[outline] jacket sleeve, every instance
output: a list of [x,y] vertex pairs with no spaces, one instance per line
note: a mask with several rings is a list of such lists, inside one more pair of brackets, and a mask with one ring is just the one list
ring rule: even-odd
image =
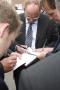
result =
[[47,36],[47,41],[46,46],[53,47],[54,47],[56,42],[58,39],[59,35],[58,28],[55,22],[51,20],[50,19],[49,23],[46,34]]
[[55,54],[53,54],[49,56],[43,60],[38,62],[35,64],[31,66],[26,69],[22,70],[22,72],[20,74],[19,82],[18,86],[18,90],[60,90],[60,52],[59,52]]
[[0,62],[0,77],[4,79],[4,71],[3,66]]
[[0,90],[8,90],[8,88],[5,82],[4,81],[4,70],[2,64],[0,62]]

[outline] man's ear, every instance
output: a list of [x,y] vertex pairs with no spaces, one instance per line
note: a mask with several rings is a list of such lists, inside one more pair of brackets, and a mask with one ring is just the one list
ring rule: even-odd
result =
[[10,25],[7,23],[0,23],[0,37],[2,37],[4,33],[7,29],[7,27]]

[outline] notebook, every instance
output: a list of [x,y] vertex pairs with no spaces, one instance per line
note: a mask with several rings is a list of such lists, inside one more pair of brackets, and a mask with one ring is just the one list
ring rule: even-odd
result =
[[21,58],[19,60],[19,57],[17,57],[17,62],[14,68],[12,69],[15,70],[21,66],[23,65],[27,67],[30,63],[31,63],[37,58],[35,52],[34,53],[30,47],[27,49],[27,52],[22,54]]

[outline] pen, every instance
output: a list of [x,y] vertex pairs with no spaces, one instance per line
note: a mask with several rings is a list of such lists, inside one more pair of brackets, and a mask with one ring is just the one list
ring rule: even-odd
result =
[[26,46],[28,45],[21,45],[19,46],[25,49],[29,48]]
[[60,37],[59,37],[55,44],[53,51],[54,52],[56,52],[58,46],[60,41]]
[[44,48],[47,42],[47,37],[43,45],[43,49]]
[[34,53],[31,53],[28,51],[25,52],[28,53],[28,54],[36,56]]

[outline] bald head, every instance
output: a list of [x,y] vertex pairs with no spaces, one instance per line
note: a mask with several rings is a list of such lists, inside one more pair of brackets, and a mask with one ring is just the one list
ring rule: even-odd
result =
[[40,13],[40,2],[37,0],[27,0],[29,1],[25,2],[25,14],[29,22],[35,21],[33,20],[37,18],[38,18]]

